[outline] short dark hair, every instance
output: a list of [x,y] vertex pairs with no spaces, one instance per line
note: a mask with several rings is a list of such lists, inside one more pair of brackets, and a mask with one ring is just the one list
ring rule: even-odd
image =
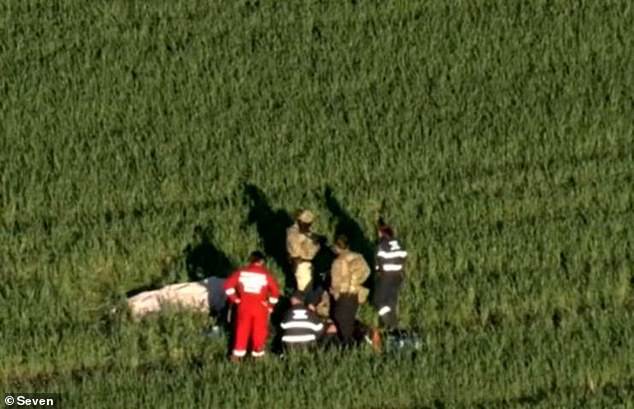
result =
[[378,229],[381,235],[382,235],[390,239],[394,238],[394,231],[392,227],[388,225],[382,217],[378,219]]
[[336,246],[343,249],[348,249],[349,247],[349,242],[348,237],[344,234],[340,234],[336,237],[335,244]]
[[325,291],[321,286],[317,286],[307,293],[304,300],[306,305],[318,305],[321,300]]
[[301,304],[305,304],[305,296],[304,292],[297,290],[295,291],[294,291],[291,297],[291,299],[297,299],[300,303]]
[[261,262],[265,260],[265,256],[261,251],[257,250],[251,253],[249,257],[249,262],[253,263],[257,262]]

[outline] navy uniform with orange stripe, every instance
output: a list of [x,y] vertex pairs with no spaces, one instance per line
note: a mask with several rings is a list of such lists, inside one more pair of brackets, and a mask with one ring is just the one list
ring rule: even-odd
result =
[[232,359],[237,360],[245,356],[247,352],[247,348],[250,340],[252,350],[251,355],[257,358],[265,355],[265,347],[268,334],[268,326],[269,316],[279,297],[279,286],[272,274],[266,269],[263,255],[259,252],[253,252],[250,257],[250,264],[234,272],[226,281],[224,285],[225,292],[229,301],[236,306],[235,333]]
[[405,273],[405,263],[407,256],[407,252],[398,239],[396,239],[393,229],[382,222],[379,227],[379,239],[377,248],[376,259],[377,280],[374,298],[374,304],[379,316],[382,325],[385,329],[392,330],[398,326],[397,310],[398,304],[398,295],[404,279]]

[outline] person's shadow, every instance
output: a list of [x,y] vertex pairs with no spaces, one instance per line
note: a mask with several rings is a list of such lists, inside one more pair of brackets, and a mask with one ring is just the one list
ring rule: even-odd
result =
[[194,229],[192,243],[188,244],[183,252],[185,260],[186,269],[189,281],[198,281],[211,276],[226,279],[236,267],[236,263],[231,259],[214,244],[213,237],[213,227],[210,222],[205,226],[197,225]]
[[126,292],[126,297],[129,298],[143,292],[157,290],[167,285],[180,283],[185,281],[192,282],[201,282],[208,290],[209,316],[215,319],[215,323],[231,334],[227,305],[223,287],[224,281],[237,266],[235,262],[216,246],[213,239],[213,226],[210,222],[205,225],[198,225],[194,228],[191,241],[183,250],[181,254],[163,267],[159,276],[154,278],[151,283],[138,287]]
[[[244,197],[249,209],[246,221],[247,225],[255,225],[264,251],[278,266],[283,271],[286,294],[290,293],[296,288],[296,284],[293,269],[287,254],[286,241],[286,231],[293,223],[293,218],[285,209],[273,209],[263,191],[253,184],[244,184]],[[272,352],[277,353],[281,352],[281,339],[282,331],[277,330],[286,313],[290,306],[289,296],[282,294],[270,318],[270,325],[274,333],[271,342]]]
[[255,226],[260,237],[264,252],[273,259],[283,272],[286,288],[295,288],[295,280],[290,261],[287,254],[286,245],[286,230],[293,224],[293,220],[289,213],[283,209],[273,209],[265,195],[257,186],[250,184],[245,184],[244,189],[245,200],[249,208],[246,223],[251,224]]
[[189,281],[199,281],[203,280],[208,289],[209,316],[215,320],[216,324],[228,334],[227,341],[228,345],[232,344],[233,325],[231,321],[230,307],[226,301],[223,285],[225,280],[238,266],[235,262],[215,245],[213,224],[210,222],[205,225],[197,225],[194,229],[192,242],[186,246],[183,252],[187,274]]
[[236,263],[217,247],[213,241],[213,225],[209,223],[205,226],[199,225],[195,226],[192,237],[192,241],[186,246],[178,257],[172,258],[170,262],[162,266],[160,275],[156,277],[148,284],[133,289],[126,292],[126,297],[131,297],[142,292],[156,290],[166,285],[179,283],[185,280],[182,273],[184,267],[187,276],[186,280],[190,282],[195,281],[200,281],[207,278],[225,279],[236,267]]
[[[326,206],[336,221],[335,232],[335,237],[341,234],[346,235],[349,241],[349,246],[352,251],[359,252],[364,258],[370,267],[372,273],[374,265],[374,243],[366,236],[358,222],[347,212],[335,197],[331,187],[327,186],[324,194]],[[373,289],[373,273],[366,281],[365,285],[372,291]]]

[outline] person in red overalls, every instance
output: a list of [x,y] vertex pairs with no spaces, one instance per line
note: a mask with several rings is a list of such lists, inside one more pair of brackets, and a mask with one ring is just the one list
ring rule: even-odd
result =
[[224,285],[225,292],[230,303],[236,306],[234,342],[231,360],[237,362],[246,355],[250,340],[251,346],[251,353],[254,358],[260,358],[264,356],[267,337],[269,316],[278,300],[279,294],[279,285],[272,274],[265,266],[264,254],[256,250],[250,256],[248,265],[237,270],[228,277]]

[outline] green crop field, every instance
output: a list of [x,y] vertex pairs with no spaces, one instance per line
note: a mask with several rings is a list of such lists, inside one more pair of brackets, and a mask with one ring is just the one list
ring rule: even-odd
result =
[[[634,408],[634,4],[628,0],[398,0],[394,1],[150,0],[3,0],[0,9],[0,392],[59,392],[66,408],[146,407],[257,408]],[[331,237],[341,223],[354,231],[353,249],[371,253],[375,219],[381,212],[394,224],[410,254],[400,306],[403,324],[421,332],[425,344],[420,351],[378,355],[366,350],[282,359],[271,355],[265,363],[234,366],[226,361],[224,342],[201,336],[211,320],[202,314],[172,311],[136,323],[119,309],[130,289],[192,280],[187,256],[204,238],[231,266],[242,264],[251,249],[261,248],[274,257],[268,263],[280,278],[280,221],[302,206],[318,212],[316,230]],[[206,262],[197,273],[215,274],[215,263]],[[366,304],[359,315],[368,323],[375,315]]]

